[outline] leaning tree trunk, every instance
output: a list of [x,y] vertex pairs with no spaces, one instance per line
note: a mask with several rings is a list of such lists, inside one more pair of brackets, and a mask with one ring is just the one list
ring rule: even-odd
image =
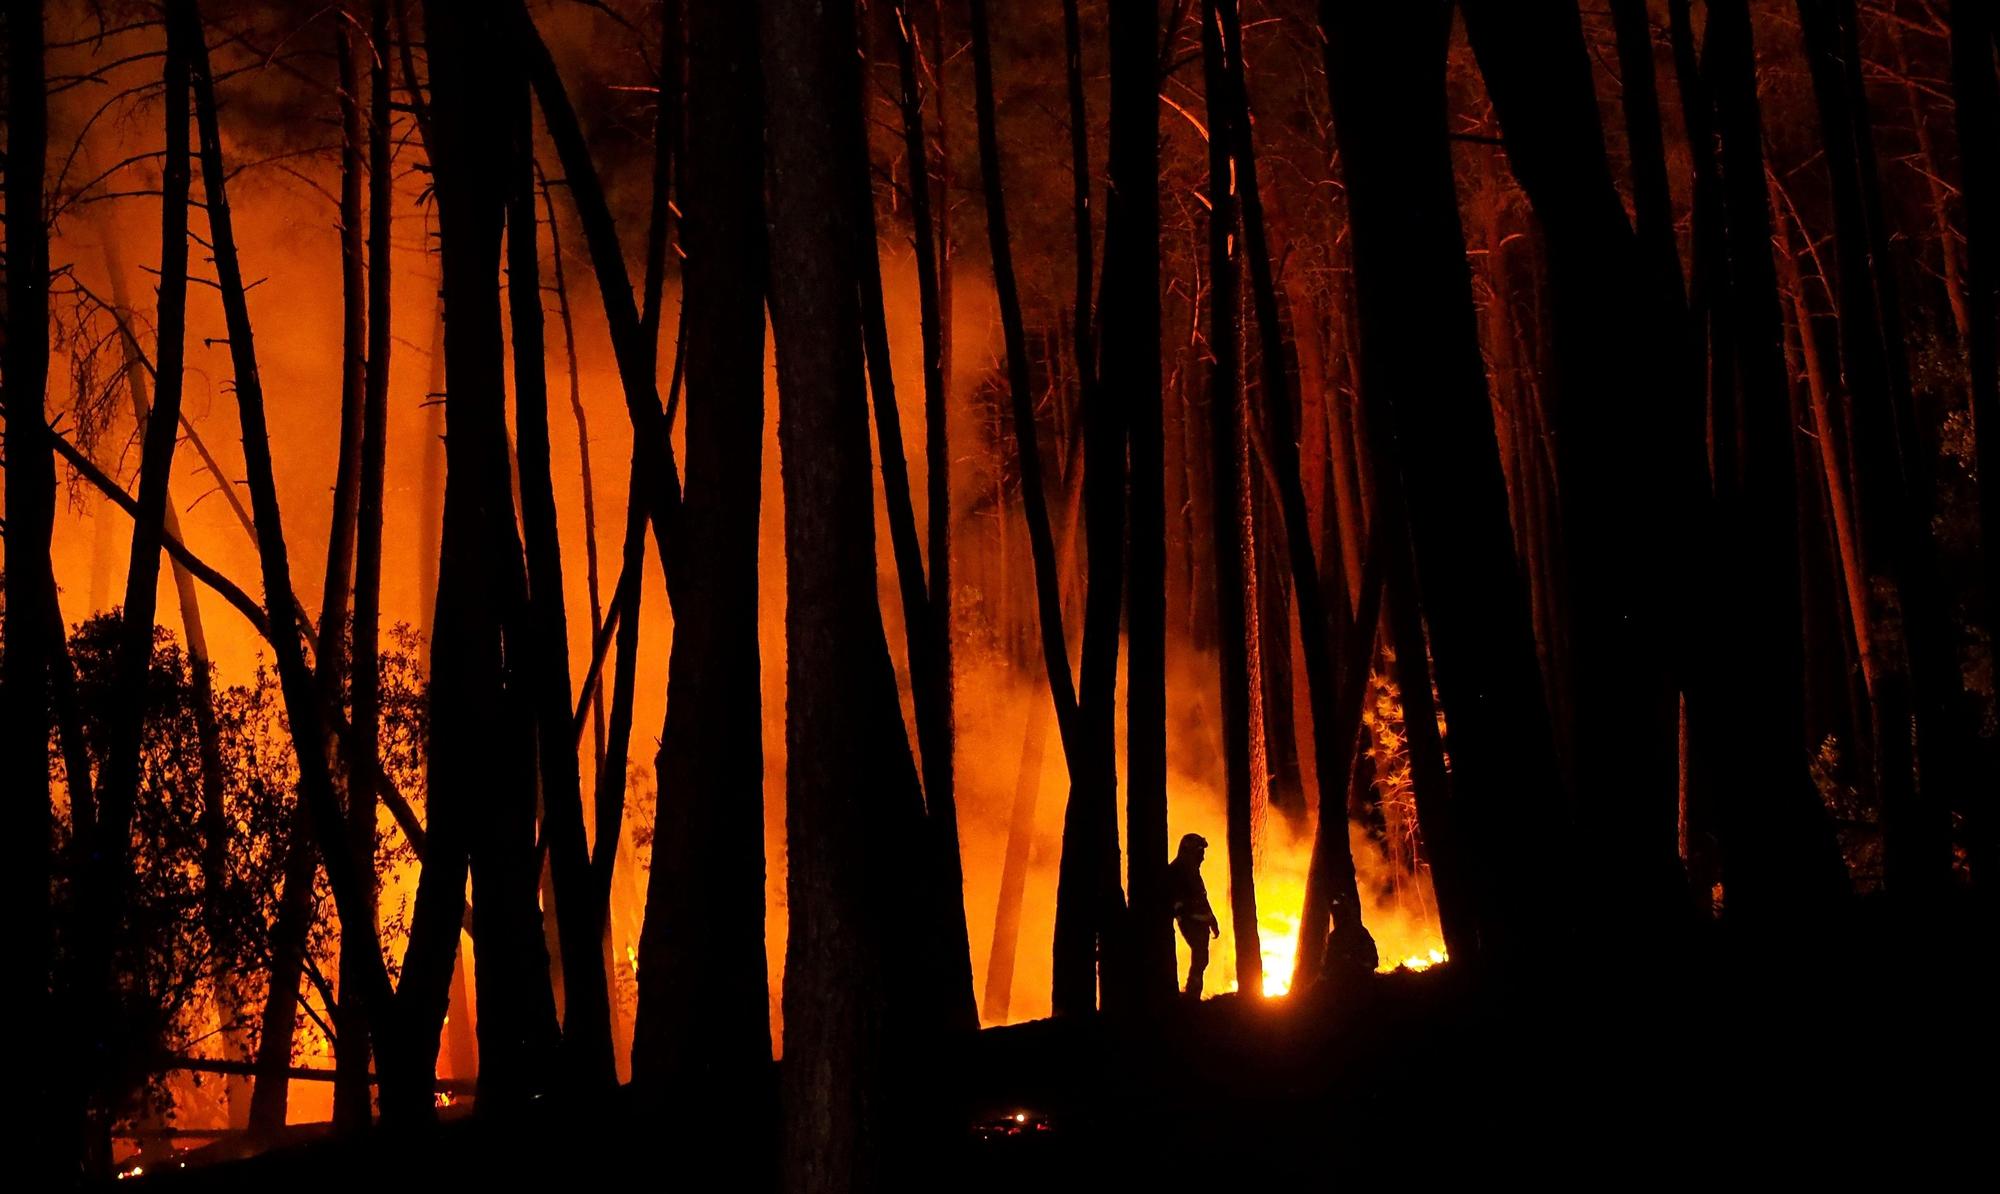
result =
[[1262,967],[1253,873],[1250,684],[1246,646],[1248,619],[1243,544],[1247,521],[1238,450],[1244,435],[1244,406],[1240,373],[1241,327],[1237,257],[1237,174],[1230,157],[1237,117],[1227,100],[1232,57],[1239,47],[1224,43],[1218,4],[1229,0],[1203,0],[1202,39],[1208,123],[1209,192],[1208,253],[1210,272],[1210,439],[1213,491],[1212,514],[1221,684],[1220,699],[1230,903],[1238,990],[1250,996],[1262,993]]
[[[930,659],[938,706],[933,713],[947,748],[923,757],[923,776],[934,851],[940,871],[939,886],[948,969],[945,978],[956,990],[956,949],[966,935],[963,890],[964,883],[956,800],[955,753],[955,679],[953,657],[951,550],[953,514],[947,409],[946,322],[940,277],[940,259],[944,251],[933,214],[929,161],[919,69],[922,49],[906,0],[899,5],[898,65],[905,148],[912,164],[909,179],[923,355],[927,513],[927,544]],[[970,992],[969,941],[964,989]],[[977,1005],[972,1004],[970,1026],[977,1028]]]
[[[226,780],[213,688],[213,670],[195,576],[178,558],[171,565],[194,692],[194,708],[201,765],[201,863],[205,928],[213,948],[222,949],[235,929],[228,922],[226,893],[230,836],[226,806]],[[135,423],[143,428],[151,410],[147,370],[151,367],[131,329],[123,265],[114,235],[105,235],[104,254]],[[217,996],[224,1040],[231,1049],[242,1049],[246,1038],[239,1022],[242,1013],[233,984],[226,978],[218,981]],[[233,1127],[242,1128],[247,1122],[250,1088],[247,1076],[234,1075],[224,1078],[225,1099]],[[171,488],[163,512],[163,535],[184,541]]]
[[[308,812],[313,839],[324,847],[345,841],[345,827],[330,765],[323,705],[304,655],[278,501],[266,414],[242,272],[233,230],[209,58],[194,0],[180,0],[169,9],[169,21],[191,48],[193,88],[200,138],[205,200],[229,343],[264,593],[264,605],[299,770],[299,799]],[[347,997],[363,1000],[375,1038],[377,1066],[385,1085],[401,1079],[406,1055],[391,1042],[386,1031],[392,992],[374,929],[372,892],[352,857],[343,849],[321,850],[343,929],[358,932],[368,965],[359,988]]]
[[[8,5],[1,25],[7,44],[6,292],[4,361],[7,432],[4,650],[4,726],[0,726],[0,774],[9,794],[9,887],[25,938],[11,953],[7,997],[40,1025],[55,1024],[49,964],[54,954],[49,829],[53,815],[48,768],[48,691],[53,643],[62,632],[50,557],[57,481],[44,408],[48,363],[48,236],[44,216],[47,138],[43,13],[37,4]],[[51,1186],[73,1181],[83,1149],[82,1095],[72,1065],[57,1067],[64,1050],[49,1033],[33,1033],[29,1053],[31,1079],[46,1096],[32,1101],[27,1128],[43,1142],[32,1149],[25,1180]],[[168,99],[181,95],[182,142],[185,146],[185,69],[169,70]],[[185,148],[180,175],[185,191]]]
[[[931,853],[938,877],[923,897],[940,969],[935,981],[953,1024],[967,1032],[977,1030],[977,1008],[973,992],[956,829],[957,819],[951,758],[954,750],[948,665],[941,657],[917,528],[893,380],[865,122],[851,122],[851,194],[855,262],[861,289],[861,325],[874,413],[886,509],[902,607],[909,673],[929,823],[934,830],[950,825],[952,837]],[[867,116],[860,87],[852,88],[858,113]]]
[[562,981],[562,1079],[576,1092],[597,1092],[615,1084],[610,1002],[603,956],[601,902],[595,898],[581,800],[577,740],[572,728],[569,646],[560,539],[550,461],[544,315],[540,279],[532,113],[526,88],[519,90],[507,194],[507,270],[513,364],[516,460],[527,561],[527,701],[535,721],[543,832],[553,885]]
[[1014,268],[1000,167],[989,33],[984,0],[973,0],[972,19],[976,119],[989,242],[1006,354],[1010,402],[1033,571],[1043,660],[1071,779],[1070,809],[1065,814],[1062,867],[1059,874],[1053,972],[1053,1006],[1056,1014],[1086,1013],[1096,1007],[1095,936],[1089,860],[1093,855],[1087,821],[1094,783],[1107,799],[1116,799],[1100,782],[1104,767],[1115,766],[1109,742],[1101,742],[1084,724],[1064,634],[1059,576],[1036,432],[1027,343]]
[[446,492],[431,676],[428,769],[433,825],[457,817],[466,828],[473,892],[481,1104],[491,1108],[518,1106],[537,1096],[547,1085],[558,1034],[537,885],[534,719],[525,583],[508,467],[502,314],[497,284],[514,124],[501,117],[526,99],[506,75],[507,43],[495,17],[425,4],[431,69],[431,153],[437,199],[446,324]]
[[[1227,134],[1236,169],[1255,311],[1260,335],[1261,386],[1266,412],[1263,424],[1271,471],[1276,480],[1307,676],[1322,829],[1315,848],[1330,884],[1328,904],[1337,901],[1352,919],[1340,928],[1357,927],[1360,905],[1351,851],[1345,833],[1344,803],[1356,730],[1343,708],[1359,713],[1359,696],[1344,707],[1340,694],[1366,677],[1368,648],[1336,659],[1331,637],[1338,627],[1322,589],[1300,469],[1295,412],[1285,374],[1279,310],[1258,179],[1245,74],[1240,57],[1240,32],[1236,0],[1221,0],[1222,33],[1237,50],[1231,54],[1224,95],[1230,117]],[[1324,935],[1324,904],[1307,907],[1309,922],[1301,925],[1301,939]],[[1284,702],[1293,700],[1289,685],[1276,695]],[[1281,631],[1277,639],[1289,654],[1289,638]],[[1345,608],[1345,591],[1340,592],[1332,606]]]
[[792,913],[785,970],[782,1170],[785,1189],[805,1192],[876,1188],[914,1178],[914,1159],[905,1150],[925,1109],[914,1076],[927,1021],[929,959],[891,936],[909,906],[908,875],[924,875],[922,804],[877,603],[872,485],[855,266],[846,248],[852,244],[850,139],[841,122],[858,119],[857,107],[841,103],[856,47],[852,11],[798,0],[774,0],[762,7],[762,38],[769,153],[771,258],[786,267],[772,272],[770,302],[777,353],[787,572],[787,882]]
[[1431,628],[1440,694],[1450,719],[1454,780],[1446,801],[1433,796],[1418,809],[1448,948],[1459,959],[1531,950],[1550,897],[1535,870],[1513,864],[1543,846],[1518,813],[1515,792],[1553,796],[1563,791],[1537,663],[1528,600],[1515,557],[1447,145],[1444,81],[1450,8],[1444,2],[1366,7],[1327,0],[1321,6],[1334,120],[1351,207],[1362,396],[1376,484],[1374,519],[1407,518],[1423,608]]
[[1858,74],[1856,16],[1852,0],[1799,0],[1800,23],[1819,116],[1834,219],[1841,355],[1852,403],[1854,480],[1863,565],[1870,577],[1873,666],[1877,786],[1883,810],[1885,887],[1919,914],[1943,893],[1949,877],[1951,795],[1960,778],[1944,689],[1957,687],[1937,580],[1935,550],[1922,493],[1933,472],[1926,462],[1928,436],[1918,435],[1880,201],[1872,128]]
[[[95,1045],[88,1057],[112,1056],[106,1034],[117,1032],[122,1015],[111,985],[115,973],[128,970],[131,982],[143,990],[142,956],[122,954],[119,925],[130,887],[130,819],[140,784],[144,700],[153,654],[161,543],[182,400],[187,286],[187,203],[190,181],[187,105],[191,47],[185,22],[169,21],[165,72],[166,147],[162,170],[162,228],[157,347],[159,382],[144,431],[135,519],[118,639],[112,706],[105,711],[92,855],[85,884],[84,991],[88,998],[106,1000],[91,1017]],[[101,1091],[93,1115],[108,1116]],[[40,259],[31,255],[24,269]]]
[[690,1142],[727,1124],[766,1123],[765,1083],[772,1048],[765,958],[761,674],[758,631],[759,526],[764,422],[764,221],[760,136],[762,94],[754,8],[699,4],[689,14],[688,141],[678,198],[686,256],[682,262],[686,396],[685,583],[676,601],[665,719],[657,765],[661,798],[639,950],[640,1000],[632,1057],[633,1078],[673,1103],[669,1138]]

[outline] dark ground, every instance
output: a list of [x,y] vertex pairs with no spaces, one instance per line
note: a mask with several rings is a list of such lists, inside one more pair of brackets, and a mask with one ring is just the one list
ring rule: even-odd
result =
[[[2000,1098],[1995,1098],[1997,990],[1988,960],[1996,940],[1940,927],[1919,941],[1906,934],[1870,931],[1808,961],[1785,948],[1706,943],[1669,968],[1633,958],[1576,956],[1577,969],[1556,979],[1518,982],[1457,967],[1375,977],[1345,997],[1252,1004],[1229,996],[1179,1010],[1165,1032],[1142,1035],[1102,1023],[1042,1022],[986,1031],[942,1071],[938,1106],[948,1106],[954,1076],[968,1110],[917,1188],[936,1190],[1321,1190],[1354,1181],[1398,1180],[1421,1186],[1481,1177],[1596,1185],[1761,1181],[1992,1188],[2000,1172]],[[397,1189],[497,1181],[502,1189],[750,1189],[767,1148],[756,1128],[668,1152],[659,1112],[627,1094],[594,1109],[551,1107],[503,1122],[458,1120],[420,1141],[304,1142],[247,1160],[169,1171],[126,1186],[179,1190]]]

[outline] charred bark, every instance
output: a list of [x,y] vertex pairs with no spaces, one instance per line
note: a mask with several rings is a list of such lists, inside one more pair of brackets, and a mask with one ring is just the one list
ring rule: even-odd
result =
[[632,1060],[634,1080],[675,1101],[674,1136],[690,1139],[726,1124],[761,1121],[766,1115],[763,1084],[772,1053],[765,954],[762,708],[758,626],[760,498],[764,425],[764,214],[760,139],[763,99],[754,7],[696,5],[689,16],[687,156],[678,172],[686,256],[682,264],[687,428],[686,579],[676,604],[665,719],[657,765],[660,795],[639,957],[640,997]]
[[602,946],[603,914],[594,890],[581,801],[578,758],[572,725],[568,635],[560,538],[550,462],[544,311],[542,305],[534,168],[533,119],[526,87],[519,89],[507,193],[507,270],[515,407],[515,448],[527,572],[525,688],[535,723],[544,840],[552,879],[562,980],[562,1079],[575,1090],[592,1093],[615,1085],[610,1003]]
[[1863,565],[1870,576],[1871,649],[1876,654],[1874,705],[1877,783],[1883,810],[1885,885],[1906,908],[1919,915],[1943,894],[1949,876],[1949,809],[1965,771],[1950,712],[1957,682],[1925,500],[1932,473],[1916,424],[1877,174],[1872,125],[1859,73],[1857,17],[1852,0],[1799,0],[1800,24],[1819,115],[1834,218],[1841,358],[1852,401],[1855,488]]
[[[1448,947],[1455,958],[1534,952],[1546,897],[1532,871],[1505,862],[1534,848],[1508,792],[1560,793],[1552,734],[1537,669],[1528,603],[1515,558],[1446,142],[1443,80],[1450,10],[1444,3],[1365,7],[1329,1],[1321,7],[1335,127],[1352,212],[1361,387],[1375,482],[1374,519],[1408,518],[1420,597],[1433,634],[1440,693],[1451,721],[1454,780],[1448,801],[1430,797],[1418,809]],[[1434,146],[1413,159],[1410,146]]]
[[925,884],[921,791],[899,712],[895,681],[877,603],[872,490],[851,211],[850,139],[840,122],[857,119],[856,108],[826,99],[853,94],[842,82],[856,49],[852,11],[798,0],[776,0],[762,6],[761,23],[770,169],[770,253],[787,268],[773,272],[769,297],[777,351],[787,571],[787,823],[790,926],[785,981],[786,1064],[781,1075],[784,1122],[780,1159],[785,1188],[803,1192],[895,1186],[915,1176],[914,1122],[924,1116],[915,1075],[921,1044],[930,1038],[926,958],[889,936],[909,900],[909,876]]
[[[43,12],[38,5],[10,5],[0,23],[7,43],[6,298],[5,314],[6,520],[4,726],[0,726],[0,774],[9,794],[9,899],[21,918],[25,941],[10,956],[7,997],[43,1025],[56,1023],[50,968],[54,947],[51,889],[50,825],[54,816],[48,770],[49,713],[45,695],[52,680],[52,658],[63,631],[49,556],[56,502],[56,476],[44,405],[49,356],[48,231],[44,221],[47,142],[47,107]],[[50,1185],[72,1181],[83,1152],[83,1089],[57,1065],[64,1050],[47,1034],[34,1034],[29,1063],[37,1086],[50,1094],[31,1110],[31,1130],[45,1133],[25,1173]],[[169,71],[168,97],[182,96],[182,141],[185,145],[185,68]],[[183,148],[180,178],[185,190],[186,156]]]
[[1738,444],[1734,471],[1716,476],[1719,506],[1716,583],[1710,597],[1728,605],[1712,622],[1730,640],[1720,653],[1732,674],[1711,677],[1712,693],[1726,701],[1720,765],[1731,789],[1723,794],[1719,807],[1723,877],[1731,913],[1764,920],[1822,913],[1845,889],[1845,877],[1830,825],[1804,765],[1804,642],[1800,636],[1799,533],[1788,380],[1783,360],[1783,332],[1771,246],[1772,232],[1749,10],[1740,0],[1709,5],[1706,72],[1712,81],[1722,153],[1722,181],[1729,272],[1715,297],[1732,324],[1736,351]]
[[1573,827],[1588,820],[1605,844],[1588,852],[1605,897],[1594,910],[1629,931],[1633,917],[1657,928],[1678,914],[1683,886],[1677,859],[1677,703],[1668,664],[1670,575],[1655,547],[1673,535],[1668,463],[1660,430],[1682,374],[1670,296],[1644,258],[1610,174],[1577,8],[1550,0],[1515,4],[1470,0],[1462,5],[1470,40],[1501,124],[1508,161],[1530,200],[1544,237],[1549,275],[1557,468],[1562,500],[1575,691],[1577,783],[1569,818]]
[[[1096,388],[1123,394],[1130,431],[1130,494],[1127,701],[1127,868],[1131,911],[1125,936],[1132,996],[1144,1004],[1172,996],[1178,984],[1166,870],[1169,857],[1166,719],[1166,541],[1165,394],[1161,374],[1160,223],[1158,66],[1159,14],[1151,4],[1126,2],[1111,6],[1111,182],[1107,201],[1103,357]],[[1093,538],[1090,558],[1095,568],[1100,545]],[[1072,118],[1081,118],[1080,98]]]
[[432,846],[452,819],[463,826],[472,881],[482,1105],[492,1110],[521,1105],[547,1088],[558,1038],[537,889],[535,715],[526,585],[509,476],[501,305],[497,282],[516,124],[495,115],[517,111],[525,99],[506,70],[512,60],[499,17],[428,2],[425,7],[431,70],[431,153],[437,199],[446,322],[446,492],[431,670],[428,766]]
[[1246,607],[1244,475],[1237,456],[1245,435],[1241,367],[1241,308],[1237,254],[1237,173],[1230,160],[1237,116],[1227,100],[1233,60],[1240,47],[1225,42],[1218,6],[1230,0],[1203,0],[1202,41],[1208,124],[1209,191],[1208,256],[1210,275],[1210,449],[1213,490],[1212,518],[1221,684],[1219,703],[1223,749],[1229,891],[1238,990],[1251,996],[1263,992],[1252,856],[1251,680],[1246,647],[1249,614]]

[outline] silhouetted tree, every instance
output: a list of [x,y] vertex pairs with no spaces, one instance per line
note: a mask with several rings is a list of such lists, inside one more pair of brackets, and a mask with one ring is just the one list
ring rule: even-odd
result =
[[769,299],[777,352],[787,571],[787,808],[789,937],[785,972],[782,1172],[786,1188],[801,1192],[869,1188],[914,1175],[915,1158],[904,1146],[923,1110],[913,1073],[928,1023],[932,964],[923,943],[892,936],[931,871],[924,863],[921,792],[905,734],[877,601],[872,494],[852,226],[850,138],[841,122],[859,119],[857,96],[843,80],[856,51],[852,11],[794,0],[771,0],[761,11],[769,163],[771,259],[786,265],[772,273]]
[[1447,4],[1368,6],[1325,0],[1321,7],[1332,108],[1353,225],[1360,378],[1376,492],[1374,519],[1407,518],[1423,608],[1433,636],[1439,689],[1450,723],[1454,774],[1450,790],[1427,795],[1418,808],[1446,942],[1455,959],[1526,948],[1545,931],[1546,898],[1540,873],[1508,861],[1525,857],[1541,834],[1525,822],[1509,793],[1561,793],[1552,736],[1535,658],[1527,600],[1513,548],[1447,145],[1443,86],[1449,17]]
[[765,951],[762,699],[758,633],[759,535],[764,419],[764,220],[761,139],[763,97],[755,7],[700,4],[689,13],[686,155],[677,173],[686,258],[682,262],[687,426],[686,581],[677,596],[664,725],[657,765],[660,794],[639,959],[640,1002],[632,1055],[634,1079],[673,1101],[674,1139],[766,1119],[766,1069],[772,1056]]

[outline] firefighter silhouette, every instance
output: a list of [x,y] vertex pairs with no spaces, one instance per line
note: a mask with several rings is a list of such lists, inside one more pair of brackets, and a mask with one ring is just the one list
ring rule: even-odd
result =
[[1210,938],[1219,936],[1219,924],[1210,905],[1200,870],[1208,844],[1199,834],[1188,833],[1181,839],[1176,857],[1169,866],[1168,885],[1173,916],[1190,950],[1190,963],[1184,994],[1190,1000],[1199,1000],[1202,993],[1204,971],[1208,963]]

